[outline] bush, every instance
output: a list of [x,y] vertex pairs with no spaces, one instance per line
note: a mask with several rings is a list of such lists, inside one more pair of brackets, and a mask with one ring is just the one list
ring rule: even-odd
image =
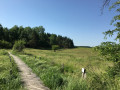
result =
[[102,44],[94,48],[97,52],[98,50],[101,56],[102,55],[105,59],[106,60],[115,62],[114,63],[114,65],[113,66],[108,68],[107,70],[107,74],[110,78],[114,78],[114,79],[119,76],[120,76],[120,44],[117,44],[113,42],[102,42],[104,43],[100,43]]
[[97,51],[99,51],[100,55],[103,55],[101,56],[106,57],[104,58],[110,61],[117,62],[120,60],[119,54],[120,54],[119,50],[120,52],[120,44],[117,44],[113,42],[104,42],[102,43],[101,44],[101,45],[95,47],[94,49]]
[[108,76],[111,78],[115,78],[116,76],[120,76],[120,62],[114,63],[114,66],[112,67],[108,67],[107,72]]
[[13,47],[13,51],[18,51],[19,52],[23,51],[24,47],[25,48],[24,44],[25,46],[25,41],[21,40],[17,40],[19,41],[15,41],[15,43]]
[[0,40],[0,48],[5,49],[7,49],[12,48],[12,44],[6,41],[2,40]]
[[54,50],[54,53],[58,48],[59,50],[59,45],[52,45],[52,50]]
[[4,50],[0,50],[0,55],[8,55],[8,52],[3,49]]

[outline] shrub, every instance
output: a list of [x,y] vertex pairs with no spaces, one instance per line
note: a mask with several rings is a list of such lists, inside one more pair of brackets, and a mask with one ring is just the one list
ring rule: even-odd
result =
[[119,50],[120,52],[120,44],[117,44],[113,42],[104,42],[102,43],[101,44],[101,45],[95,47],[94,49],[97,51],[99,51],[100,55],[104,56],[105,58],[106,59],[110,61],[117,62],[120,60],[119,54],[120,54]]
[[120,55],[119,57],[120,53],[120,44],[117,44],[113,42],[102,42],[104,43],[100,43],[102,44],[94,48],[97,52],[98,50],[100,54],[101,55],[107,60],[115,62],[114,63],[114,65],[113,66],[108,68],[107,71],[108,76],[112,77],[113,78],[117,76],[120,76]]
[[111,78],[115,78],[116,76],[120,76],[120,62],[114,63],[114,66],[112,67],[108,67],[107,72],[108,76]]
[[0,51],[0,55],[8,55],[8,52],[3,49],[3,50]]
[[4,49],[8,49],[12,47],[12,44],[9,42],[2,40],[0,40],[0,48]]
[[59,45],[52,45],[52,50],[54,50],[54,53],[58,48],[59,50]]
[[13,47],[13,51],[18,51],[19,52],[23,51],[24,47],[25,48],[24,44],[25,46],[25,41],[21,40],[17,40],[19,41],[15,41],[15,43]]

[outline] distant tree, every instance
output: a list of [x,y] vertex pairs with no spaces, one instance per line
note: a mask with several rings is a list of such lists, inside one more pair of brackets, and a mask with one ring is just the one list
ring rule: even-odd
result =
[[2,40],[0,40],[0,49],[8,49],[12,48],[12,44],[9,42]]
[[50,45],[56,45],[57,44],[57,40],[55,39],[57,39],[57,35],[53,34],[50,36]]
[[31,40],[28,42],[30,43],[28,43],[31,48],[38,48],[39,46],[39,36],[37,32],[35,31],[33,31],[31,36]]
[[22,33],[24,30],[23,26],[20,26],[18,31],[19,37],[20,40],[22,37]]
[[50,48],[51,47],[50,44],[50,40],[48,34],[44,33],[41,33],[39,37],[40,39],[40,44],[39,42],[40,46],[41,47],[46,48]]
[[0,40],[4,40],[5,41],[13,43],[11,44],[14,45],[15,41],[22,40],[23,40],[27,43],[25,45],[26,47],[35,48],[51,48],[53,44],[54,45],[59,45],[60,48],[70,48],[74,46],[73,41],[69,38],[60,36],[59,34],[58,36],[55,34],[45,33],[45,28],[42,26],[36,27],[30,28],[32,27],[26,27],[24,28],[23,26],[17,27],[19,26],[15,25],[11,28],[9,29],[5,27],[4,29],[1,24],[0,27]]
[[44,33],[45,30],[43,26],[38,26],[40,27],[36,27],[32,28],[33,30],[40,34],[40,33]]
[[23,37],[27,42],[30,40],[32,35],[33,31],[31,27],[25,27],[23,32],[22,33],[22,37],[23,35],[22,39]]
[[18,35],[19,27],[16,25],[14,26],[9,30],[9,34],[10,42],[15,43],[13,42],[19,39],[19,33]]
[[59,48],[63,48],[63,42],[62,44],[63,40],[63,37],[60,35],[59,34],[56,40],[57,40],[57,44],[61,47]]
[[4,34],[2,25],[0,23],[0,40],[3,40]]
[[58,48],[59,50],[59,46],[57,45],[52,45],[52,51],[53,49],[55,53]]
[[19,52],[23,51],[24,47],[25,48],[24,44],[25,46],[25,41],[21,40],[17,40],[19,41],[15,41],[15,43],[13,47],[13,51],[18,51]]
[[69,40],[68,44],[69,42],[68,48],[74,48],[74,45],[73,40],[69,39]]
[[4,37],[3,40],[10,42],[8,41],[10,41],[9,34],[9,29],[6,27],[4,28],[3,29],[4,35],[3,33]]

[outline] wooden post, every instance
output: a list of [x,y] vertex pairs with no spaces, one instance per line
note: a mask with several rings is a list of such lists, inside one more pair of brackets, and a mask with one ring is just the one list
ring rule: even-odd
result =
[[84,68],[82,68],[82,78],[85,79],[86,77],[86,69]]

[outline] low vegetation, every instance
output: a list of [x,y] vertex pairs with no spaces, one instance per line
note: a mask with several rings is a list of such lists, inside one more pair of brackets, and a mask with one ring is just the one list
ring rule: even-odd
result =
[[[118,80],[114,80],[108,77],[107,73],[108,67],[112,67],[113,66],[113,62],[104,60],[104,58],[100,56],[98,56],[98,54],[91,49],[93,48],[84,48],[80,47],[82,48],[68,49],[61,49],[56,52],[56,53],[51,50],[46,50],[30,49],[26,49],[25,48],[24,53],[18,53],[17,54],[27,65],[32,68],[33,72],[35,72],[40,78],[44,83],[47,86],[52,90],[87,90],[92,89],[102,90],[119,89]],[[87,72],[87,76],[86,79],[81,78],[81,69],[82,67],[86,68]],[[16,54],[16,53],[12,52],[15,54]]]
[[9,42],[2,40],[0,40],[0,49],[8,49],[12,48],[12,44]]
[[17,66],[16,65],[14,62],[14,61],[11,57],[11,61],[9,55],[7,54],[9,53],[4,50],[0,50],[0,90],[19,90],[23,89],[23,88],[20,77]]
[[59,49],[59,46],[57,45],[52,45],[52,50],[54,50],[54,52]]
[[15,41],[15,43],[13,47],[13,51],[18,51],[19,52],[23,51],[23,50],[25,47],[25,41],[21,40],[17,40],[19,41]]

